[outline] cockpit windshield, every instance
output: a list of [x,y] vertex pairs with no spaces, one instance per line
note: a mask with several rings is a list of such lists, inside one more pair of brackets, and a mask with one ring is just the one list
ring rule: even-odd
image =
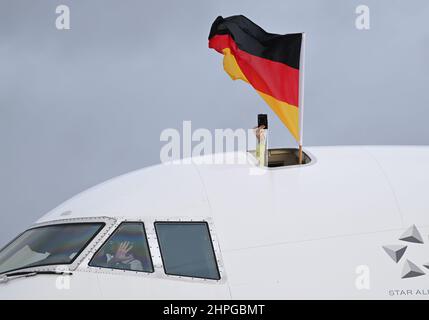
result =
[[64,224],[51,225],[33,228],[26,231],[19,236],[0,251],[0,274],[11,271],[26,268],[41,266],[61,264],[71,264],[103,227],[105,223],[70,223]]

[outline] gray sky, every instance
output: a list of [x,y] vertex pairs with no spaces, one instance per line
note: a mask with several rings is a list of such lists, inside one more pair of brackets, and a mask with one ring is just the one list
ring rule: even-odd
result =
[[[274,146],[293,146],[293,141],[284,127],[252,89],[246,83],[232,82],[223,70],[221,55],[207,48],[207,37],[211,24],[217,15],[244,14],[268,31],[276,33],[307,32],[305,106],[305,145],[367,144],[429,144],[429,102],[427,86],[429,82],[429,2],[425,0],[402,1],[398,0],[268,0],[220,0],[212,1],[190,0],[173,1],[159,0],[0,0],[0,245],[4,244],[43,214],[71,196],[93,185],[120,174],[159,162],[160,132],[166,128],[181,128],[183,120],[192,120],[193,128],[245,128],[254,126],[257,113],[269,113],[271,126],[270,140]],[[55,7],[61,4],[69,5],[71,12],[71,30],[60,31],[55,28]],[[355,7],[364,3],[370,7],[371,30],[361,31],[355,28]]]

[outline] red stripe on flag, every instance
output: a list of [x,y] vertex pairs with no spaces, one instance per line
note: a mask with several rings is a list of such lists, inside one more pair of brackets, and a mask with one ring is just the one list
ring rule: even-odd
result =
[[229,48],[234,56],[241,70],[249,82],[255,89],[287,103],[294,106],[298,106],[299,96],[299,70],[291,67],[283,63],[278,62],[252,55],[238,48],[237,45],[230,35],[216,35],[209,40],[209,47],[221,53],[224,48]]

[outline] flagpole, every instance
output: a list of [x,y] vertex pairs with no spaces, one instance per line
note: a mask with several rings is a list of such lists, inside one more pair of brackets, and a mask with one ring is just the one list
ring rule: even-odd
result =
[[299,111],[300,109],[299,118],[300,122],[299,131],[299,164],[302,164],[303,158],[303,152],[302,148],[303,144],[304,114],[304,85],[305,63],[305,42],[306,36],[305,32],[302,33],[302,37],[300,55],[299,81]]

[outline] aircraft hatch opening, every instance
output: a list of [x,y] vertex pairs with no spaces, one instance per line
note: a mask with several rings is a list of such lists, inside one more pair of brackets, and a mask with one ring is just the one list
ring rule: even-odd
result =
[[[299,150],[296,148],[277,148],[273,149],[268,149],[268,167],[272,168],[277,167],[282,167],[295,165],[299,165],[299,161],[298,156]],[[302,165],[307,164],[311,162],[311,158],[303,151],[303,158]],[[255,151],[248,151],[255,157]]]

